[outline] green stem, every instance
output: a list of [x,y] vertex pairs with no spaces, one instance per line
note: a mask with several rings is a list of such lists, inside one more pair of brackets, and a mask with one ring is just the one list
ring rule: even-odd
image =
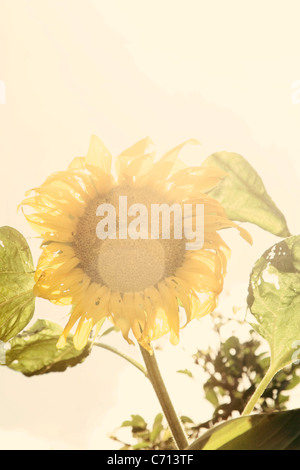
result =
[[146,369],[137,361],[132,358],[126,354],[111,346],[107,344],[98,342],[94,342],[93,345],[107,350],[121,357],[131,364],[139,370],[148,378],[148,375]]
[[187,438],[184,431],[181,423],[176,413],[166,388],[159,370],[157,362],[153,351],[152,355],[141,346],[140,346],[141,352],[147,369],[148,375],[161,406],[166,418],[175,441],[178,447],[178,449],[182,450],[188,447],[188,443]]
[[259,384],[257,388],[247,404],[241,416],[245,416],[251,414],[255,406],[262,395],[271,381],[274,376],[276,372],[276,370],[274,373],[274,368],[270,366],[266,374],[262,380]]

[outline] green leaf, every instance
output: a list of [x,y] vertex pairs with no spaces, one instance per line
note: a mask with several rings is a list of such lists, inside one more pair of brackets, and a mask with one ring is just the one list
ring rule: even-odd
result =
[[190,417],[183,415],[184,416],[180,416],[180,420],[183,424],[187,423],[188,424],[194,424],[194,422]]
[[163,429],[162,420],[163,422],[163,417],[162,413],[158,413],[160,414],[157,414],[154,420],[154,421],[151,433],[150,434],[150,440],[153,444],[159,435],[160,433]]
[[219,402],[218,397],[214,389],[209,386],[204,385],[205,397],[215,408],[218,406],[219,406]]
[[28,377],[53,372],[63,372],[69,367],[73,367],[84,361],[90,353],[91,347],[89,343],[83,350],[79,351],[74,348],[71,334],[67,339],[67,343],[63,349],[57,349],[56,344],[62,332],[62,328],[58,325],[49,321],[43,320],[38,320],[31,328],[10,340],[10,348],[6,353],[6,365],[10,368],[23,374]]
[[133,450],[137,450],[146,448],[150,448],[152,444],[151,442],[143,441],[139,443],[134,445],[132,448]]
[[271,363],[270,368],[274,373],[294,362],[297,351],[297,344],[299,351],[300,339],[300,273],[298,269],[300,260],[300,236],[294,236],[276,244],[266,251],[256,263],[250,277],[248,305],[257,322],[251,325],[269,343],[271,354]]
[[147,424],[143,418],[139,415],[131,415],[132,420],[127,420],[122,423],[121,427],[131,427],[133,428],[132,431],[144,430],[147,428]]
[[29,322],[33,315],[35,307],[35,297],[33,292],[34,280],[34,269],[31,252],[25,239],[21,233],[11,227],[6,226],[0,228],[0,340],[6,342],[20,332]]
[[298,384],[299,386],[300,380],[300,376],[298,376],[294,375],[292,379],[289,382],[287,386],[286,384],[285,390],[291,390],[297,386]]
[[267,192],[261,178],[250,164],[239,154],[224,151],[212,154],[203,162],[203,166],[210,166],[219,168],[229,175],[208,193],[219,201],[224,208],[228,217],[232,220],[252,223],[278,236],[285,237],[290,235],[284,215],[277,207]]
[[179,373],[189,376],[191,378],[193,378],[193,375],[191,371],[187,369],[182,370],[182,369],[178,370],[177,369],[177,373]]
[[189,450],[300,450],[300,409],[275,413],[255,415],[230,420],[211,429],[194,442],[189,448]]

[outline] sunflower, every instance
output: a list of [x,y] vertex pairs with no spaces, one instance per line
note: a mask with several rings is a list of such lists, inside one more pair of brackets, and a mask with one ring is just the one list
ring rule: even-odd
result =
[[[215,309],[218,297],[222,290],[230,250],[218,233],[220,229],[235,227],[246,240],[252,242],[249,233],[228,219],[222,206],[206,193],[226,175],[216,168],[187,167],[177,158],[181,150],[186,144],[198,144],[196,140],[189,140],[169,151],[155,163],[153,142],[148,138],[142,140],[120,154],[115,160],[115,177],[111,174],[112,156],[99,138],[92,136],[86,157],[76,157],[65,171],[60,171],[50,175],[42,185],[26,193],[26,198],[21,205],[31,206],[31,213],[25,214],[26,219],[43,237],[42,248],[35,275],[35,294],[59,305],[71,305],[70,317],[58,342],[57,347],[63,347],[70,331],[74,328],[74,346],[80,350],[85,346],[95,325],[99,325],[107,318],[120,329],[125,339],[131,344],[133,336],[145,348],[151,352],[151,341],[169,333],[171,344],[178,344],[180,329],[193,319],[202,317]],[[95,214],[100,204],[110,204],[116,207],[117,231],[121,229],[119,225],[120,215],[116,204],[121,196],[126,196],[129,204],[142,204],[148,209],[153,204],[198,204],[204,204],[204,243],[200,249],[186,250],[186,240],[171,235],[169,239],[157,238],[123,239],[119,237],[100,239],[96,233],[99,217]]]

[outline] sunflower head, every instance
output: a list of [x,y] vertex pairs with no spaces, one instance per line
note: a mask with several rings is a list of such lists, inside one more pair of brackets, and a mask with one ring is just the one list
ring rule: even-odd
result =
[[[227,261],[230,250],[217,232],[221,229],[235,226],[246,240],[251,241],[247,232],[228,219],[222,206],[207,194],[207,190],[215,186],[226,175],[216,168],[187,167],[177,158],[185,144],[197,144],[193,139],[175,147],[155,163],[153,144],[149,138],[143,139],[119,155],[115,160],[116,178],[111,173],[112,156],[98,137],[93,136],[86,157],[76,157],[66,170],[51,174],[42,185],[29,192],[22,204],[34,210],[25,215],[28,221],[42,236],[42,253],[39,259],[35,277],[35,294],[59,305],[72,305],[69,320],[57,345],[62,348],[71,329],[75,327],[74,342],[76,349],[84,348],[93,327],[107,318],[120,329],[125,339],[131,344],[134,337],[142,346],[151,351],[151,342],[169,332],[172,344],[178,344],[180,328],[192,320],[212,312],[216,308],[218,296],[222,290]],[[187,221],[193,234],[197,234],[200,205],[202,209],[202,240],[199,246],[190,247],[190,239],[182,228]],[[167,219],[161,220],[165,209]],[[188,218],[184,211],[188,207]]]

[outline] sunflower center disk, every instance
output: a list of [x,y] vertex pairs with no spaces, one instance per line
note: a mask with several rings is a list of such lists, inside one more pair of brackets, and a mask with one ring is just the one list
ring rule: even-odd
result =
[[[100,204],[107,203],[111,204],[117,209],[119,197],[126,195],[128,199],[128,207],[134,203],[145,204],[150,214],[152,202],[158,204],[163,202],[159,194],[148,188],[144,189],[138,188],[134,190],[132,187],[116,187],[104,196],[96,198],[89,203],[84,214],[79,221],[74,241],[74,247],[76,255],[80,259],[82,268],[92,281],[105,285],[113,291],[126,292],[138,292],[157,283],[162,279],[175,273],[176,268],[182,264],[185,248],[184,240],[172,238],[172,230],[170,239],[151,239],[151,237],[134,240],[130,238],[125,239],[113,238],[99,239],[96,234],[96,228],[100,218],[96,214],[97,209]],[[117,211],[117,233],[119,233],[119,215]]]
[[147,287],[154,285],[163,277],[165,269],[165,256],[163,247],[158,240],[111,240],[107,239],[102,243],[98,257],[98,271],[104,283],[115,291],[126,292],[131,292],[140,291]]

